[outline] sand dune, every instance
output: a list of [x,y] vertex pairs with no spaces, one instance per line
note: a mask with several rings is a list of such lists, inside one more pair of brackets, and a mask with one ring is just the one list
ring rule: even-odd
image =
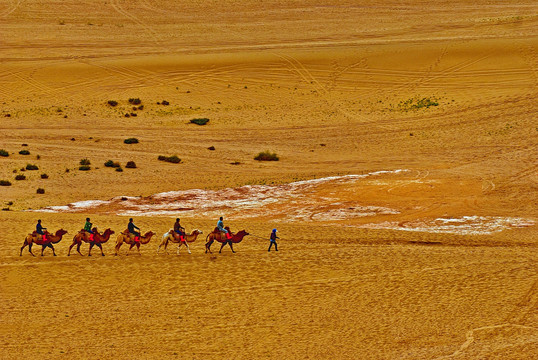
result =
[[[16,0],[0,2],[0,147],[10,156],[0,156],[0,180],[12,182],[0,190],[0,282],[0,359],[266,358],[409,359],[534,359],[538,353],[537,272],[538,170],[537,166],[538,8],[535,1],[380,2],[376,1],[156,1],[135,0],[81,1]],[[88,215],[99,230],[123,231],[131,215],[143,232],[153,230],[158,236],[141,249],[141,256],[122,246],[119,257],[112,256],[116,237],[104,245],[105,257],[67,256],[68,246]],[[49,230],[66,229],[69,233],[56,246],[57,258],[47,249],[43,258],[18,251],[39,217]],[[221,214],[234,231],[245,229],[251,234],[232,251],[204,254],[205,237]],[[178,215],[189,232],[198,227],[205,233],[191,245],[192,255],[169,246],[170,255],[155,253],[159,241]],[[275,227],[279,229],[279,252],[267,252],[269,232]],[[257,162],[253,156],[264,150],[278,153],[279,162]],[[159,155],[181,157],[178,165],[157,160]],[[122,173],[103,165],[108,159],[121,164]],[[210,118],[205,127],[189,123],[192,118]],[[81,159],[90,160],[90,171],[79,170]],[[124,139],[135,137],[140,143],[125,144]],[[124,167],[129,160],[136,162],[136,169]],[[128,102],[139,97],[141,105]]]

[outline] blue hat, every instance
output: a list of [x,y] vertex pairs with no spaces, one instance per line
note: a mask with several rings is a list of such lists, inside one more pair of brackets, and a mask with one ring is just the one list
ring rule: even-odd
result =
[[272,232],[277,232],[277,229],[273,229]]

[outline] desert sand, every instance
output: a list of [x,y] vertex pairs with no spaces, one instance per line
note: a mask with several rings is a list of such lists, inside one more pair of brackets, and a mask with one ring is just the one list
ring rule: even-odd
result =
[[[278,1],[120,0],[90,1],[8,0],[0,2],[0,147],[10,155],[0,157],[0,179],[12,184],[0,187],[0,358],[8,359],[535,359],[538,353],[538,141],[538,6],[535,1]],[[72,239],[88,215],[101,232],[108,227],[116,232],[104,247],[105,257],[95,248],[92,257],[66,254]],[[245,228],[251,235],[231,249],[204,254],[205,237],[221,215],[234,232]],[[191,246],[192,254],[169,246],[169,254],[155,253],[161,238],[178,216],[189,232],[197,228],[205,232]],[[131,216],[143,232],[152,230],[158,235],[138,253],[123,246],[119,256],[112,256],[116,237]],[[49,230],[66,229],[68,234],[41,258],[39,245],[18,255],[25,236],[34,229],[38,217]],[[267,252],[270,229],[278,228],[280,252]],[[253,157],[265,150],[278,154],[279,161],[257,162]],[[181,157],[180,164],[158,161],[160,155]],[[108,159],[121,164],[122,173],[103,165]],[[79,170],[81,159],[90,160],[90,171]],[[204,127],[189,122],[194,118],[210,119]],[[138,138],[137,144],[124,144],[126,138]],[[135,161],[136,169],[125,168],[127,161]],[[36,165],[38,170],[25,170],[26,164]]]

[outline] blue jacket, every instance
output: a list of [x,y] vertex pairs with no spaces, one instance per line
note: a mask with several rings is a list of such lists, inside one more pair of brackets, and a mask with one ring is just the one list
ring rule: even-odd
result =
[[47,228],[43,228],[41,224],[39,222],[36,226],[36,232],[39,234],[44,235],[44,231],[43,230]]
[[128,225],[128,230],[129,232],[134,234],[135,233],[134,229],[136,229],[141,230],[135,225],[131,221]]

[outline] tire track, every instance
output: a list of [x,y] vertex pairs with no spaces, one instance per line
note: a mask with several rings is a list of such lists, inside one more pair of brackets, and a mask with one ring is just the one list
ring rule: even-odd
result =
[[110,4],[114,10],[123,16],[135,23],[139,25],[148,32],[149,32],[155,41],[159,46],[163,46],[162,42],[159,38],[158,34],[150,27],[144,22],[140,20],[135,16],[129,13],[128,11],[124,10],[120,3],[120,0],[110,0]]

